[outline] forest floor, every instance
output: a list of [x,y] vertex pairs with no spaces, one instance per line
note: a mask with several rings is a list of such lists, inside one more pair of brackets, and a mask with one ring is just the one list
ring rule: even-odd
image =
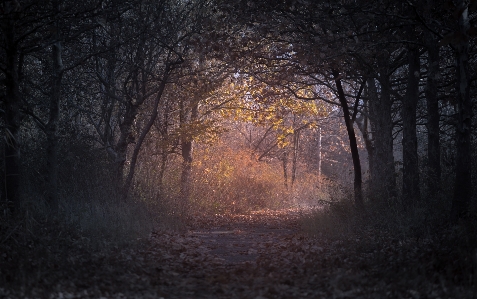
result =
[[[431,239],[400,239],[369,229],[358,235],[336,238],[321,236],[310,236],[303,233],[300,221],[304,212],[300,210],[281,210],[256,212],[244,215],[197,217],[191,221],[186,232],[155,231],[148,240],[140,240],[135,246],[104,252],[95,252],[79,247],[72,248],[65,253],[67,257],[61,265],[51,261],[45,261],[41,266],[43,270],[27,288],[12,288],[0,285],[0,297],[5,298],[217,298],[392,298],[476,298],[475,277],[470,274],[475,264],[471,261],[463,263],[452,243]],[[33,269],[38,261],[30,261],[33,265],[24,265]],[[8,253],[3,253],[3,259],[8,259]]]

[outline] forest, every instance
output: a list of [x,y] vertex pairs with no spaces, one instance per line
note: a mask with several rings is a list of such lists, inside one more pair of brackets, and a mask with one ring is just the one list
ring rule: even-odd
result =
[[477,298],[477,169],[476,97],[477,91],[477,0],[372,1],[356,0],[81,0],[4,0],[0,7],[0,298]]

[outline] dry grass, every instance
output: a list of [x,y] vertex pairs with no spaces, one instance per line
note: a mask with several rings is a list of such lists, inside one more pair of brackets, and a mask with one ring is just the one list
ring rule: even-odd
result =
[[[284,187],[283,179],[279,165],[256,161],[252,153],[246,150],[233,150],[225,146],[218,145],[216,148],[202,149],[196,153],[197,158],[194,167],[194,179],[190,202],[193,210],[205,213],[241,213],[256,209],[275,208],[288,204],[288,194]],[[220,152],[220,155],[214,154]]]
[[134,246],[141,244],[138,240],[147,239],[152,231],[166,227],[174,227],[175,222],[160,205],[134,200],[120,202],[115,198],[98,200],[71,197],[63,200],[58,216],[52,216],[47,207],[39,200],[28,200],[23,204],[23,215],[15,220],[5,212],[0,219],[0,252],[6,253],[0,257],[0,285],[6,285],[26,290],[38,284],[47,283],[53,285],[54,281],[42,282],[42,278],[47,272],[49,277],[54,277],[53,273],[58,270],[57,267],[74,264],[74,258],[81,256],[89,256],[107,254],[119,249]]

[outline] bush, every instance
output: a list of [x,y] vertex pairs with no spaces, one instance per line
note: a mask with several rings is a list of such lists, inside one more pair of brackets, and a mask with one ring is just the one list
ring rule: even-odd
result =
[[134,245],[138,238],[146,238],[156,227],[169,226],[168,210],[156,200],[145,200],[133,194],[127,201],[121,201],[114,185],[109,161],[102,151],[79,139],[61,145],[59,156],[60,166],[59,196],[60,202],[58,214],[53,216],[45,202],[44,193],[45,183],[44,170],[45,164],[42,141],[25,143],[22,152],[22,210],[17,217],[10,216],[5,201],[0,201],[0,252],[6,253],[0,258],[0,285],[14,285],[27,289],[34,284],[42,283],[43,273],[50,273],[59,265],[71,264],[67,259],[75,254],[82,255],[109,251],[119,247]]
[[[241,213],[256,209],[280,207],[287,204],[287,193],[284,187],[283,178],[279,166],[264,162],[258,162],[250,151],[244,150],[234,150],[220,144],[212,148],[199,148],[195,157],[196,161],[194,165],[194,178],[191,195],[191,204],[194,211],[218,213]],[[213,154],[219,151],[221,155]]]

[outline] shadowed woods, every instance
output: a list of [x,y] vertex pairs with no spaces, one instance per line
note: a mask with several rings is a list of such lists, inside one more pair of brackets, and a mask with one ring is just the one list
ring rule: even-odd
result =
[[475,81],[476,58],[475,35],[476,1],[249,1],[195,0],[185,1],[13,0],[0,3],[0,295],[4,297],[117,298],[473,298],[477,296],[476,176]]

